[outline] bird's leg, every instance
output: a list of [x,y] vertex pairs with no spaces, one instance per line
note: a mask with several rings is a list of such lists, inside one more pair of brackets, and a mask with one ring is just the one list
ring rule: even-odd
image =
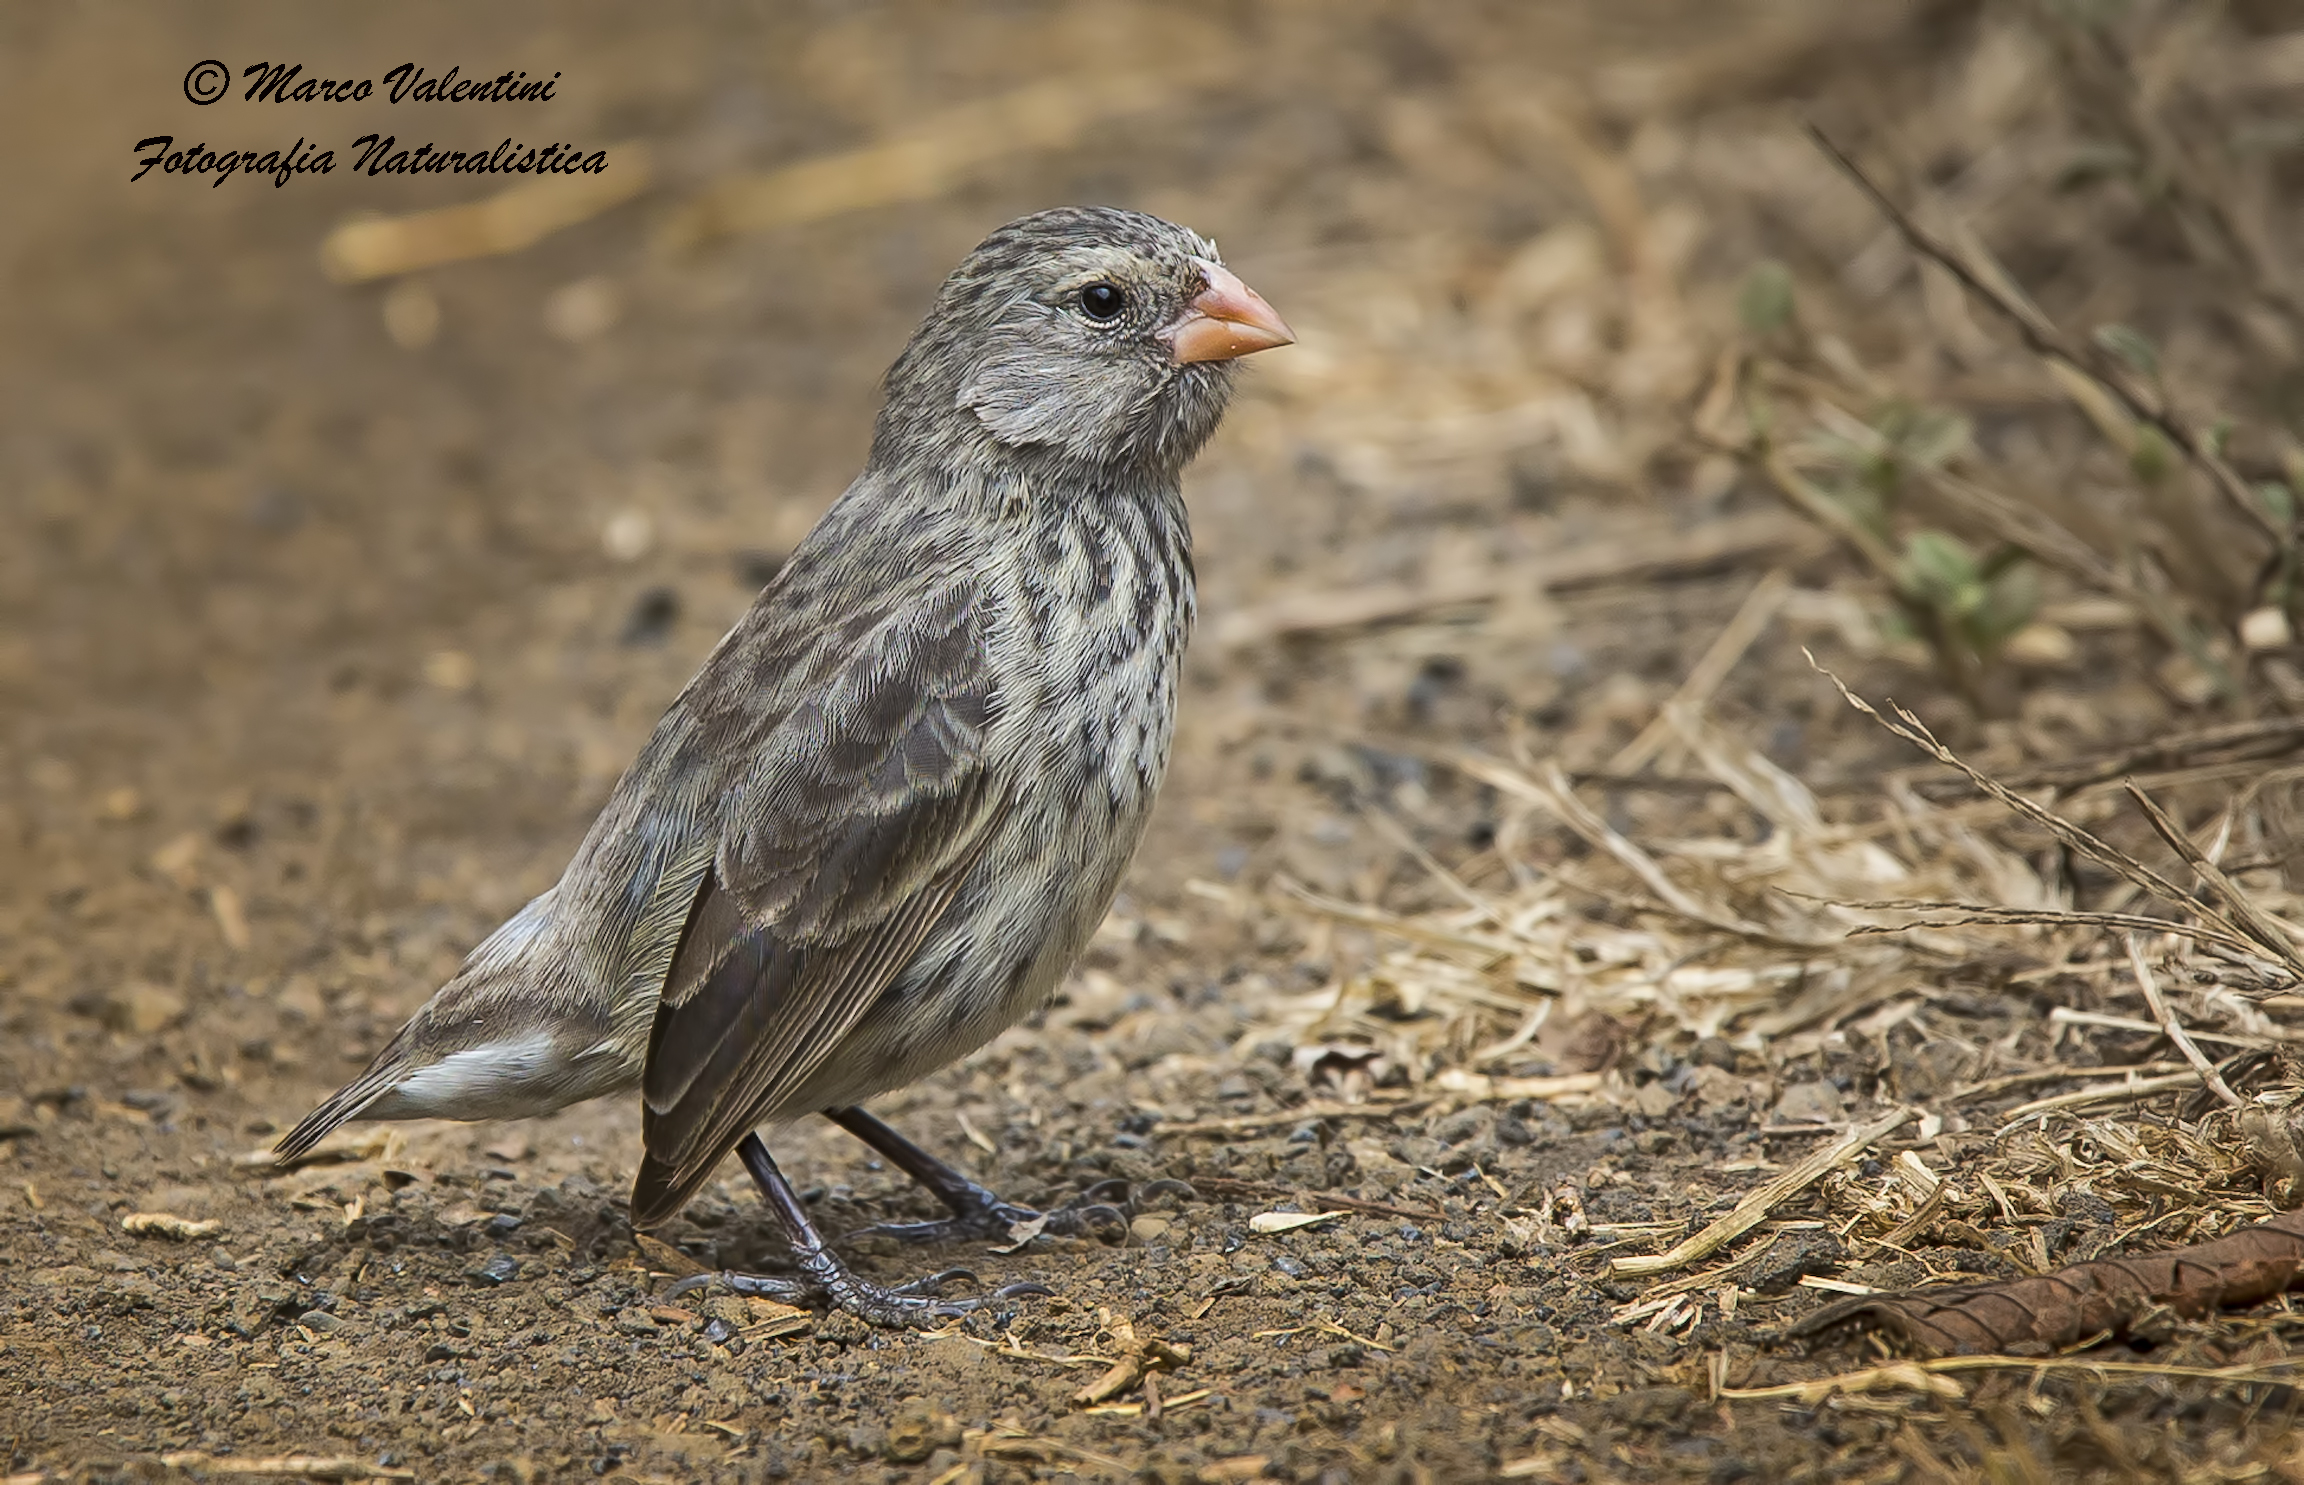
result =
[[862,1108],[852,1107],[827,1111],[828,1118],[861,1140],[931,1192],[953,1215],[947,1220],[879,1224],[861,1229],[850,1236],[879,1235],[917,1243],[975,1240],[1009,1241],[1041,1234],[1064,1236],[1125,1233],[1129,1217],[1120,1205],[1129,1198],[1129,1183],[1115,1180],[1098,1183],[1063,1206],[1045,1213],[1009,1202],[938,1159]]
[[951,1269],[897,1288],[883,1288],[855,1274],[831,1249],[757,1135],[747,1134],[736,1150],[781,1228],[799,1278],[783,1278],[731,1272],[697,1275],[676,1283],[667,1292],[668,1299],[718,1281],[740,1294],[761,1296],[801,1307],[830,1306],[884,1328],[934,1329],[987,1303],[1033,1293],[1049,1294],[1045,1286],[1027,1282],[1008,1285],[987,1295],[960,1299],[941,1299],[938,1292],[947,1281],[975,1276],[964,1269]]

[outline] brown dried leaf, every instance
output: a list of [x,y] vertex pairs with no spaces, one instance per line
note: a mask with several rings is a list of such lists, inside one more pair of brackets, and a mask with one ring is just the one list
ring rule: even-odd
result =
[[2290,1213],[2209,1242],[2147,1254],[2072,1265],[2046,1275],[1983,1285],[1945,1286],[1863,1297],[1827,1307],[1795,1325],[1788,1334],[1802,1338],[1849,1326],[1884,1329],[1913,1349],[1932,1355],[2044,1355],[2098,1336],[2121,1334],[2147,1313],[2163,1309],[2193,1319],[2223,1308],[2253,1303],[2296,1286],[2304,1275],[2304,1212]]

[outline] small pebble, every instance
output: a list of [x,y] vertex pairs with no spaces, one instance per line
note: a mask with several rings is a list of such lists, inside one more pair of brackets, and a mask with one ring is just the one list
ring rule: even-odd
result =
[[621,643],[631,646],[659,643],[668,635],[679,618],[681,607],[679,593],[670,586],[657,585],[644,590],[634,602],[621,635]]
[[517,1280],[521,1275],[521,1266],[519,1260],[509,1255],[500,1254],[466,1271],[466,1278],[476,1285],[487,1287],[499,1286]]
[[901,1404],[890,1421],[881,1449],[883,1455],[890,1463],[905,1464],[918,1463],[940,1452],[956,1449],[963,1437],[958,1419],[918,1398],[912,1398]]
[[2293,641],[2293,632],[2286,614],[2277,606],[2267,606],[2252,611],[2241,620],[2238,631],[2243,644],[2251,650],[2265,650],[2285,647]]
[[635,561],[647,553],[653,544],[655,534],[653,524],[645,513],[635,510],[625,510],[613,515],[603,528],[601,542],[604,553],[613,560],[620,562]]
[[1788,1123],[1829,1123],[1844,1117],[1845,1104],[1837,1089],[1827,1082],[1816,1081],[1789,1085],[1784,1088],[1774,1110],[1776,1119]]

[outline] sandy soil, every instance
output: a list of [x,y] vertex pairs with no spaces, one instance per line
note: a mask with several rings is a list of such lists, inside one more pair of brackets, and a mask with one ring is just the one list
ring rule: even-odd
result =
[[[1704,47],[1755,23],[1739,9],[1644,3],[1603,7],[1001,6],[964,21],[932,5],[313,11],[281,7],[20,9],[0,19],[8,293],[0,308],[0,1088],[0,1474],[110,1480],[303,1454],[331,1478],[902,1479],[1469,1480],[1525,1458],[1566,1479],[1898,1478],[1903,1414],[1706,1400],[1706,1358],[1816,1301],[1801,1274],[1894,1284],[1919,1266],[1847,1262],[1828,1232],[1778,1240],[1737,1319],[1671,1338],[1621,1324],[1594,1248],[1536,1251],[1504,1216],[1571,1182],[1596,1224],[1699,1223],[1815,1136],[1777,1131],[1786,1086],[1834,1107],[1870,1096],[1881,1071],[1846,1041],[1787,1069],[1719,1044],[1647,1074],[1729,1075],[1720,1098],[1595,1105],[1399,1103],[1261,1028],[1271,1007],[1333,983],[1349,945],[1190,885],[1253,887],[1280,873],[1338,895],[1415,907],[1435,888],[1353,801],[1405,800],[1424,848],[1456,861],[1493,839],[1495,798],[1370,738],[1607,756],[1643,723],[1772,560],[1820,582],[1835,571],[1819,543],[1558,596],[1538,615],[1345,648],[1199,647],[1174,774],[1126,896],[1058,1008],[879,1111],[1013,1198],[1050,1203],[1099,1180],[1195,1182],[1140,1203],[1125,1236],[933,1255],[870,1244],[859,1262],[889,1280],[947,1263],[1052,1287],[933,1337],[791,1320],[728,1297],[660,1298],[694,1265],[773,1265],[776,1246],[741,1180],[723,1181],[652,1247],[635,1244],[621,1202],[637,1146],[634,1109],[605,1103],[527,1125],[406,1127],[287,1175],[252,1156],[367,1057],[487,929],[551,879],[663,705],[861,458],[882,369],[947,267],[991,224],[1049,201],[1116,198],[1190,221],[1307,334],[1362,312],[1382,330],[1394,273],[1478,278],[1577,207],[1573,189],[1432,131],[1484,66],[1562,78]],[[341,217],[471,199],[455,182],[127,180],[132,140],[164,131],[262,147],[386,128],[447,134],[436,114],[184,103],[179,69],[207,55],[373,75],[402,60],[565,73],[549,115],[499,107],[473,128],[652,144],[652,193],[522,252],[419,274],[415,291],[331,285],[316,252]],[[1705,489],[1667,456],[1643,501],[1505,446],[1374,500],[1302,422],[1307,372],[1256,368],[1240,410],[1190,481],[1209,625],[1278,594],[1483,571],[1589,544],[1653,542],[1772,509],[1764,491]],[[860,144],[925,113],[1057,70],[1171,62],[1212,50],[1244,63],[1235,79],[904,203],[665,254],[650,239],[670,207],[722,174]],[[1720,710],[1824,788],[1909,760],[1843,714],[1787,633],[1761,645]],[[778,1147],[829,1230],[929,1212],[923,1196],[830,1126],[793,1129]],[[1189,1359],[1095,1413],[1074,1401],[1135,1336],[1189,1348]],[[2245,1398],[2128,1394],[2121,1428],[2234,1426]],[[1665,836],[1714,805],[1702,790],[1621,795],[1619,826]],[[1955,986],[1946,1014],[1980,1044],[2026,1009]],[[2019,1385],[1971,1440],[2042,1438]],[[1519,1072],[1598,1066],[1608,1048],[1545,1046]],[[211,1223],[183,1240],[123,1230],[132,1212]],[[1342,1214],[1277,1236],[1248,1221],[1279,1208]],[[1842,654],[1853,679],[1914,681],[1879,658]],[[2080,1212],[2053,1232],[2060,1253],[2105,1236]],[[2159,725],[2166,702],[2135,687],[2127,729]]]

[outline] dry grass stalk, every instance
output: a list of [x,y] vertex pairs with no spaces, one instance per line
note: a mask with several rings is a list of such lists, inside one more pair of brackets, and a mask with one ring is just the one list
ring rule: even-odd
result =
[[2140,990],[2167,1038],[2194,1068],[2204,1083],[2228,1106],[2239,1109],[2245,1103],[2229,1086],[2215,1067],[2199,1049],[2166,1002],[2144,957],[2140,938],[2132,932],[2126,939],[2127,954]]
[[222,1223],[211,1219],[194,1220],[170,1213],[134,1212],[121,1218],[122,1229],[132,1235],[150,1235],[185,1241],[213,1236],[222,1230]]
[[1813,534],[1804,526],[1773,513],[1717,521],[1668,539],[1600,543],[1515,566],[1507,573],[1418,584],[1382,584],[1297,592],[1234,612],[1212,627],[1208,641],[1221,651],[1232,652],[1279,640],[1394,622],[1445,609],[1492,603],[1516,593],[1540,593],[1675,576],[1732,566],[1757,555],[1777,555],[1813,545]]
[[1677,720],[1699,716],[1742,657],[1766,630],[1791,590],[1791,578],[1783,568],[1774,568],[1751,590],[1735,614],[1655,718],[1604,766],[1608,772],[1627,776],[1635,774],[1658,756],[1673,737]]
[[180,1451],[161,1455],[160,1463],[166,1468],[207,1476],[234,1477],[294,1478],[329,1481],[413,1481],[418,1477],[413,1470],[380,1464],[360,1457],[292,1455],[260,1458],[222,1457],[199,1451]]
[[2293,533],[2283,529],[2206,434],[2173,410],[2162,392],[2143,381],[2132,367],[2099,345],[2075,342],[2066,336],[1997,269],[1974,266],[1965,255],[1919,226],[1856,162],[1819,128],[1810,126],[1809,135],[1842,172],[1861,189],[1914,251],[1948,270],[1963,287],[2010,322],[2037,356],[2064,366],[2114,395],[2134,418],[2155,428],[2209,477],[2233,511],[2284,549],[2293,543]]
[[2119,1083],[2097,1085],[2024,1103],[2007,1111],[2005,1127],[2011,1127],[2040,1114],[2111,1101],[2128,1101],[2168,1090],[2199,1086],[2202,1076],[2196,1071],[2184,1071],[2155,1076],[2143,1077],[2131,1076]]
[[[2060,842],[2111,869],[2133,885],[2175,907],[2195,914],[2218,930],[2223,941],[2262,944],[2260,938],[2231,917],[2090,832],[1984,774],[1944,746],[1914,713],[1890,703],[1897,720],[1891,721],[1841,683],[1837,677],[1817,666],[1853,707],[1942,764],[1960,771],[1983,791],[2017,813],[2045,829]],[[2284,943],[2280,951],[2285,958],[2295,951]]]
[[1911,1109],[1899,1109],[1886,1116],[1854,1130],[1835,1144],[1815,1153],[1770,1182],[1748,1194],[1731,1212],[1664,1254],[1612,1259],[1611,1273],[1618,1278],[1642,1277],[1664,1272],[1704,1259],[1763,1222],[1778,1206],[1915,1117]]
[[1195,89],[1221,81],[1232,69],[1220,58],[1215,63],[1176,73],[1128,73],[1056,79],[1032,84],[1001,96],[961,104],[930,115],[895,137],[769,171],[725,178],[682,208],[659,230],[658,245],[667,250],[685,249],[719,237],[819,221],[855,211],[935,198],[948,192],[985,167],[1023,153],[1067,148],[1098,124],[1170,106]]
[[2235,885],[2218,864],[2141,789],[2131,782],[2125,787],[2156,832],[2217,894],[2222,903],[2230,908],[2233,922],[2259,947],[2291,971],[2304,976],[2304,954],[2298,953],[2294,930],[2273,919],[2255,905],[2248,894]]
[[555,176],[512,187],[477,202],[394,217],[364,217],[345,222],[328,234],[321,248],[322,265],[332,280],[348,284],[401,275],[454,262],[521,251],[551,234],[601,214],[646,190],[652,181],[651,158],[645,145],[629,140],[607,150],[610,168],[600,175]]

